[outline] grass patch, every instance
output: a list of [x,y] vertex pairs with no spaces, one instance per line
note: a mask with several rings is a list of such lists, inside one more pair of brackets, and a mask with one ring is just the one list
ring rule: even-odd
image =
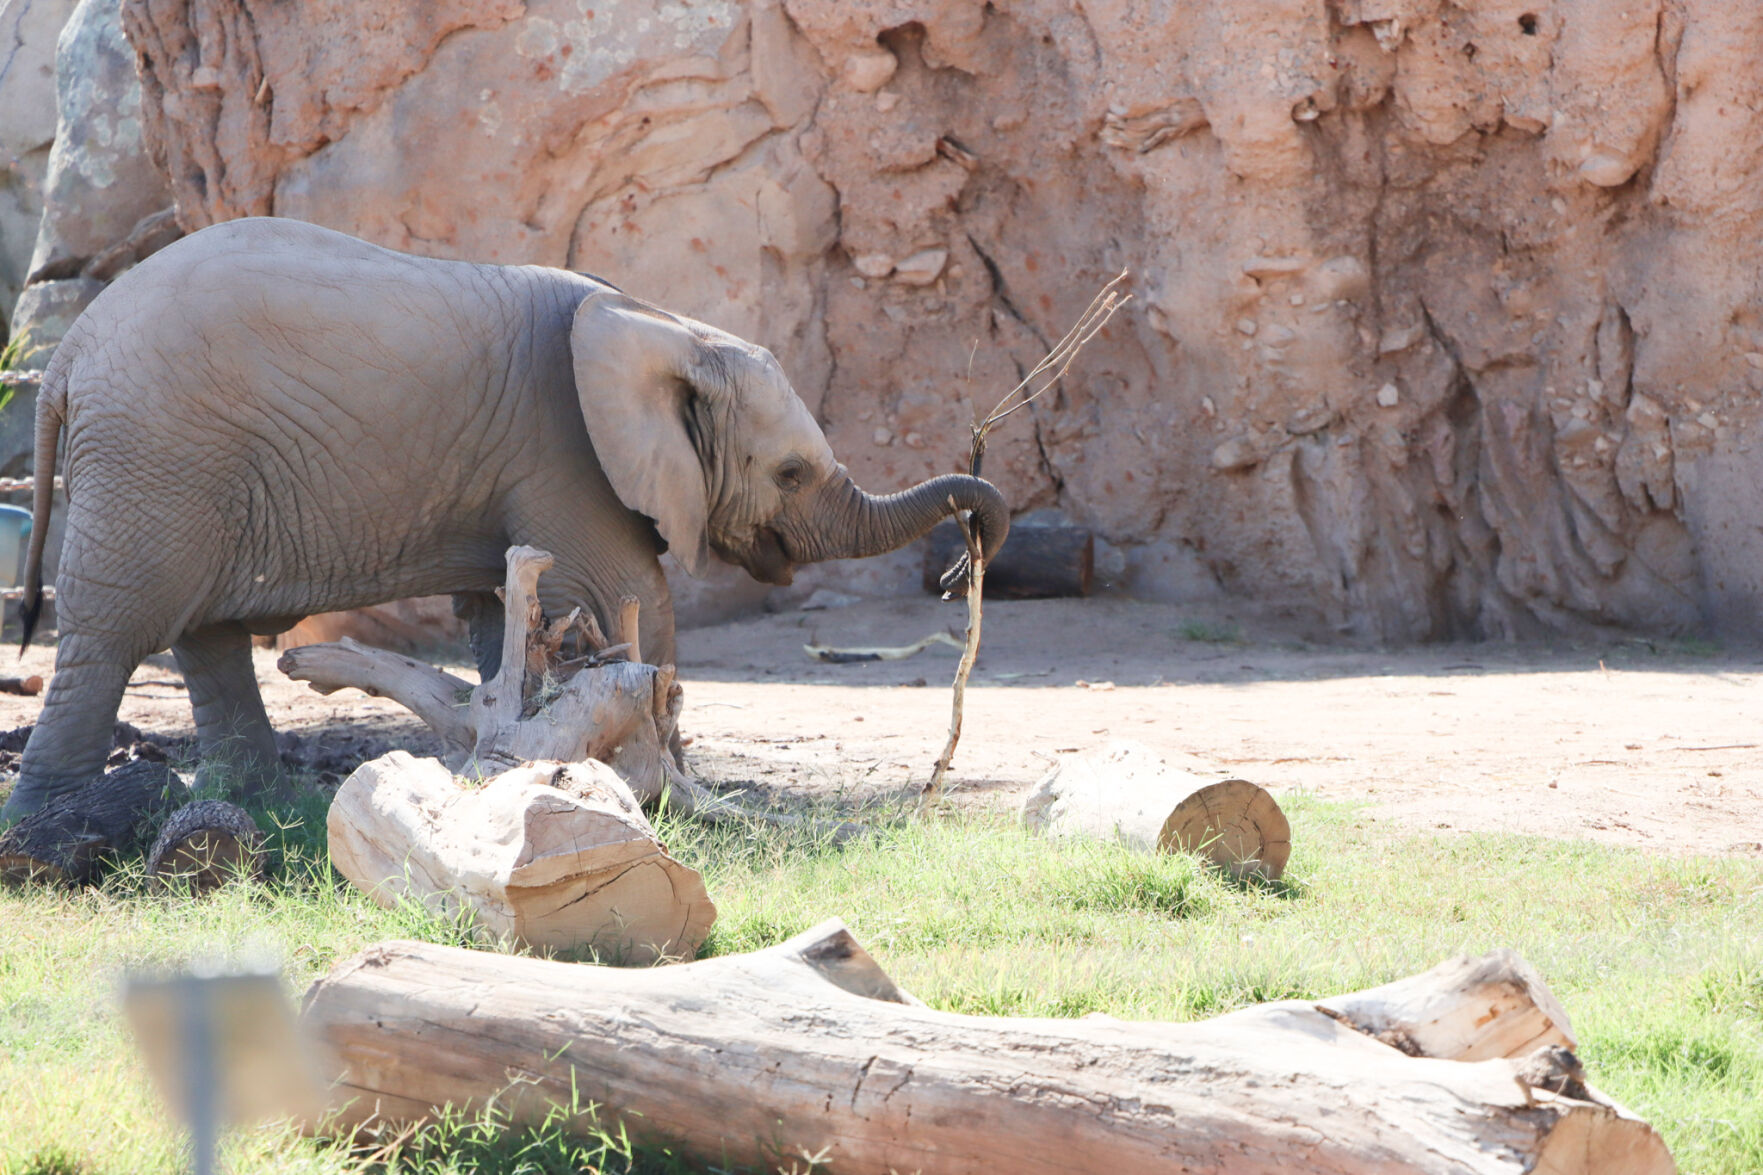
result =
[[[1078,1016],[1095,1010],[1124,1018],[1195,1019],[1270,999],[1316,997],[1364,988],[1424,969],[1455,952],[1512,946],[1538,967],[1572,1015],[1593,1080],[1663,1130],[1684,1172],[1731,1175],[1763,1169],[1763,867],[1747,861],[1663,859],[1585,844],[1503,836],[1401,837],[1362,820],[1353,807],[1287,798],[1295,836],[1288,884],[1242,886],[1181,857],[1143,858],[1111,844],[1041,842],[997,817],[884,823],[876,836],[839,847],[806,833],[759,826],[706,826],[663,816],[659,831],[677,854],[702,870],[722,914],[705,953],[722,954],[768,947],[830,916],[841,916],[900,984],[940,1009],[992,1015]],[[0,1175],[179,1171],[181,1146],[141,1073],[113,1006],[123,971],[205,958],[277,961],[292,993],[302,990],[340,958],[382,937],[462,942],[464,929],[413,910],[383,911],[337,881],[323,857],[323,807],[311,801],[267,818],[272,868],[266,883],[233,886],[206,900],[150,894],[128,868],[85,892],[0,889]],[[422,1175],[692,1171],[677,1155],[637,1148],[614,1129],[576,1137],[595,1107],[573,1105],[538,1127],[512,1128],[494,1111],[350,1146],[305,1140],[284,1127],[252,1130],[230,1138],[225,1160],[231,1172],[416,1172]]]

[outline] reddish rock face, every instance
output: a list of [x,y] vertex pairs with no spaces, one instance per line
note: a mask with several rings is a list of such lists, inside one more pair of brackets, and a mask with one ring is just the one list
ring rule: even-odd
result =
[[961,0],[392,1],[124,0],[124,23],[141,61],[145,136],[173,183],[184,228],[252,212],[300,217],[428,255],[578,267],[772,347],[862,483],[881,490],[957,466],[972,413],[993,403],[1120,267],[1131,267],[1136,301],[1090,348],[1065,386],[1000,432],[985,469],[1021,509],[1055,504],[1128,549],[1127,587],[1152,595],[1243,592],[1391,639],[1498,635],[1603,622],[1654,630],[1748,623],[1763,592],[1763,449],[1750,445],[1763,383],[1763,121],[1763,9],[1750,0],[1492,2],[1467,9],[1419,0],[1192,5],[1028,0],[1003,11]]

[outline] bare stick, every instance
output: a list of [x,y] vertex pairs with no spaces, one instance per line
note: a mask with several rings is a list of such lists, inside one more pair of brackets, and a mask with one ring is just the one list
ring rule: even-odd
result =
[[928,810],[942,800],[946,776],[960,737],[964,711],[965,688],[976,659],[981,636],[984,560],[972,527],[957,511],[955,519],[967,547],[969,562],[969,581],[967,591],[968,619],[962,656],[954,680],[951,718],[948,739],[921,797],[921,811]]
[[634,596],[623,596],[620,601],[620,608],[616,641],[629,645],[627,657],[630,661],[641,663],[642,659],[638,633],[639,623],[639,599]]
[[[988,434],[995,425],[1041,396],[1064,376],[1079,352],[1132,296],[1119,294],[1116,289],[1129,276],[1125,269],[1099,291],[1075,325],[1023,379],[1000,399],[993,411],[972,427],[969,473],[976,477],[980,475]],[[959,512],[952,497],[949,502],[966,547],[965,566],[968,619],[963,654],[954,679],[949,737],[921,797],[920,812],[925,812],[942,800],[945,780],[961,735],[966,685],[977,657],[981,635],[984,564],[982,552],[969,521]],[[953,581],[946,577],[944,583],[952,590],[961,577],[958,573]]]
[[[1132,299],[1130,295],[1120,295],[1114,289],[1130,275],[1124,270],[1100,290],[1078,321],[1025,377],[1001,398],[990,414],[973,427],[973,438],[970,456],[970,473],[978,476],[988,434],[993,426],[1041,396],[1065,375],[1078,353],[1107,323],[1118,309]],[[1014,405],[1010,402],[1013,397],[1020,397]],[[1042,381],[1038,387],[1033,386],[1038,379]]]

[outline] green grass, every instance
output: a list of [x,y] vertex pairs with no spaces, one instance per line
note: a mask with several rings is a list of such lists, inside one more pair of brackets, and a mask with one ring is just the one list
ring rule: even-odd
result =
[[[703,870],[721,916],[705,953],[759,950],[833,915],[842,917],[897,981],[937,1008],[991,1015],[1075,1016],[1098,1010],[1125,1018],[1194,1019],[1267,999],[1315,997],[1363,988],[1424,969],[1455,952],[1512,946],[1539,968],[1572,1016],[1593,1081],[1663,1130],[1683,1171],[1727,1175],[1763,1170],[1763,874],[1755,862],[1669,859],[1582,844],[1497,836],[1400,837],[1362,820],[1353,808],[1287,798],[1297,851],[1280,885],[1237,884],[1182,857],[1140,857],[1113,845],[1039,842],[999,819],[970,817],[896,824],[841,848],[804,833],[661,820],[670,848]],[[123,971],[196,959],[277,960],[294,992],[366,942],[397,936],[461,942],[464,930],[413,911],[384,911],[337,883],[323,863],[321,807],[282,814],[269,883],[234,886],[205,901],[147,894],[128,870],[83,893],[0,889],[0,1175],[178,1171],[178,1143],[139,1070],[112,1006]],[[508,1129],[494,1117],[460,1118],[351,1149],[268,1127],[235,1135],[226,1156],[231,1172],[411,1171],[432,1174],[690,1170],[669,1154],[636,1150],[614,1133],[575,1138],[566,1128],[592,1121],[592,1107],[575,1106],[540,1128]]]

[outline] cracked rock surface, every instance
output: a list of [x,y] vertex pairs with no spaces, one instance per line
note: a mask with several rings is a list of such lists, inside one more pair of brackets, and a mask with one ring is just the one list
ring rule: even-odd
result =
[[[1763,592],[1763,448],[1752,453],[1763,373],[1763,13],[1753,0],[1501,0],[1285,0],[1218,6],[1032,0],[1001,7],[965,0],[386,0],[122,0],[122,24],[140,63],[142,136],[170,184],[182,230],[249,213],[301,217],[426,255],[575,266],[775,350],[859,481],[880,491],[950,468],[963,458],[967,421],[1009,387],[1120,267],[1131,267],[1136,301],[1088,350],[1064,386],[997,435],[985,468],[1021,510],[1055,506],[1127,552],[1124,587],[1153,599],[1242,594],[1308,611],[1342,630],[1393,640],[1524,635],[1605,624],[1652,631],[1746,630]],[[917,570],[900,558],[806,575],[803,582],[909,591]],[[696,588],[729,609],[757,602],[761,588]]]

